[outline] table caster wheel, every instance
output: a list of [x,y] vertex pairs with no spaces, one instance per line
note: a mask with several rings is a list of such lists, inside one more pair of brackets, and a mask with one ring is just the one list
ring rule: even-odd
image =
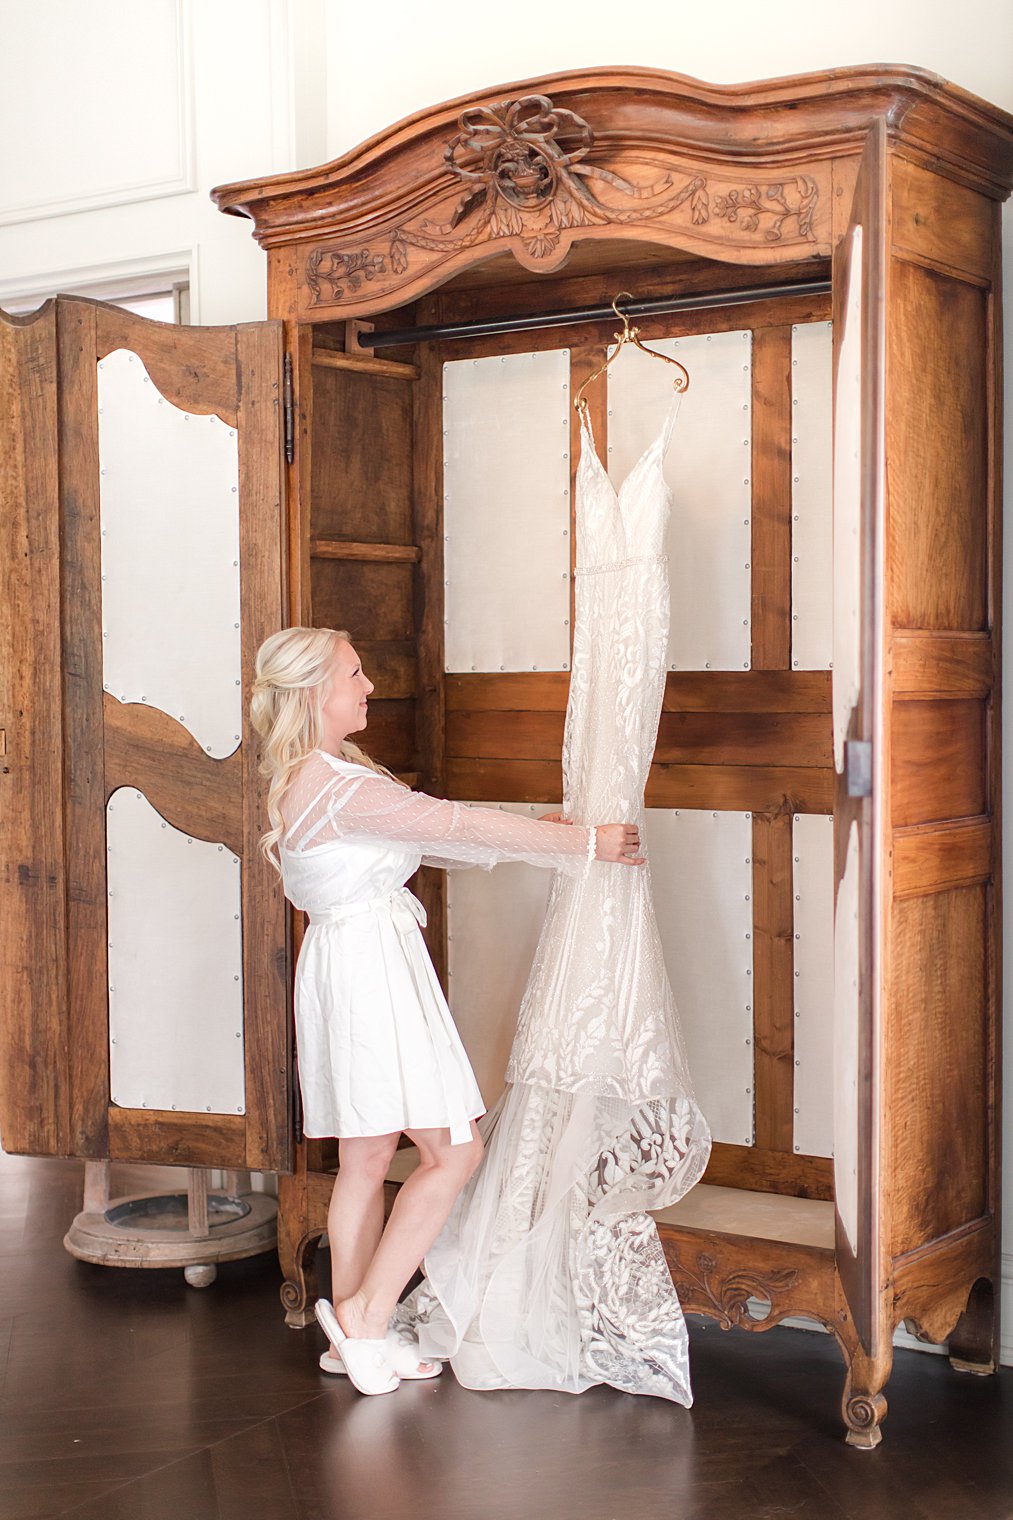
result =
[[184,1278],[188,1285],[195,1288],[201,1288],[209,1286],[215,1281],[217,1274],[217,1267],[213,1264],[198,1263],[190,1265],[184,1268]]

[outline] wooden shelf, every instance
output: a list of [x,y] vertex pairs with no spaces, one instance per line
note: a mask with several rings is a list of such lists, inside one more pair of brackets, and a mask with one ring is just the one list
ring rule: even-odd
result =
[[651,1216],[659,1226],[672,1226],[725,1234],[736,1234],[760,1240],[784,1241],[830,1250],[834,1247],[835,1207],[832,1202],[800,1198],[698,1183],[679,1202],[664,1209],[651,1211]]
[[[650,1212],[657,1224],[725,1234],[736,1234],[759,1240],[785,1241],[826,1250],[834,1249],[835,1223],[834,1203],[698,1183],[683,1199],[667,1208]],[[419,1160],[417,1149],[397,1150],[387,1173],[387,1181],[400,1186],[417,1167]]]
[[311,558],[355,561],[362,562],[418,563],[422,555],[419,546],[327,539],[314,539],[309,542]]
[[396,361],[372,358],[364,354],[360,355],[329,350],[315,349],[312,358],[313,366],[352,371],[377,377],[413,381],[418,379],[419,371],[416,365]]

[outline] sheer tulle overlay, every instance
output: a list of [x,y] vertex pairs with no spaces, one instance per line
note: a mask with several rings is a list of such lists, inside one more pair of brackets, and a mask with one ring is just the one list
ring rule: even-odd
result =
[[[710,1130],[695,1101],[654,914],[649,868],[596,863],[586,872],[556,876],[520,1016],[503,1095],[481,1124],[487,1156],[425,1260],[426,1281],[399,1307],[398,1323],[419,1335],[423,1355],[449,1357],[460,1381],[472,1388],[525,1387],[579,1392],[598,1382],[691,1404],[686,1326],[650,1213],[676,1201],[701,1178],[710,1150]],[[606,819],[643,822],[643,795],[662,709],[669,616],[668,574],[661,547],[671,502],[661,467],[677,407],[617,494],[598,458],[586,425],[577,477],[577,576],[573,663],[564,737],[564,815],[580,824]]]

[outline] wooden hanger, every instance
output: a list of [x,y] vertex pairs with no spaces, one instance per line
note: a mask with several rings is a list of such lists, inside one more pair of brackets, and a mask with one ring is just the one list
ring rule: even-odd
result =
[[618,301],[625,296],[631,302],[634,298],[629,291],[619,291],[610,304],[623,323],[623,330],[614,334],[616,346],[601,366],[592,373],[581,386],[575,399],[574,406],[584,416],[589,405],[583,393],[611,364],[626,343],[630,343],[648,355],[674,365],[681,372],[674,382],[676,392],[683,392],[688,389],[690,381],[688,371],[679,361],[648,346],[640,338],[638,328],[631,326],[628,317],[618,307]]

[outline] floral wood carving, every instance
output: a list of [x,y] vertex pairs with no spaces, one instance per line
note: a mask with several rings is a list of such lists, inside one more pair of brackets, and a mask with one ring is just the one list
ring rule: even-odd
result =
[[313,292],[315,303],[322,299],[321,284],[326,283],[330,288],[329,300],[339,300],[345,295],[345,286],[353,293],[359,289],[363,280],[369,281],[387,272],[385,255],[373,253],[367,248],[355,251],[322,248],[314,250],[307,261],[306,272],[307,282]]
[[813,217],[818,197],[818,187],[815,181],[805,176],[798,176],[794,181],[795,204],[789,201],[785,183],[766,187],[766,194],[756,185],[730,190],[714,198],[714,211],[719,218],[740,226],[743,231],[752,232],[759,229],[764,218],[771,218],[763,226],[763,235],[769,241],[780,241],[785,220],[796,218],[799,238],[813,239]]
[[[484,240],[520,238],[526,256],[536,262],[556,252],[562,230],[586,226],[621,226],[663,217],[685,206],[692,226],[705,227],[712,217],[708,179],[694,174],[677,183],[669,173],[639,185],[587,159],[596,144],[591,126],[574,112],[556,108],[546,96],[530,96],[464,111],[444,152],[445,167],[464,188],[446,221],[398,225],[389,234],[385,251],[318,248],[309,255],[305,275],[315,303],[340,300],[359,289],[363,280],[406,273],[412,247],[446,255]],[[793,222],[798,240],[815,241],[813,222],[819,191],[815,180],[799,175],[792,181],[727,189],[713,195],[713,216],[748,235],[761,231],[764,240],[775,242],[786,236],[785,224]]]
[[[747,1328],[761,1324],[773,1323],[777,1297],[795,1286],[799,1278],[798,1270],[789,1268],[767,1273],[747,1270],[733,1271],[721,1281],[713,1281],[718,1268],[717,1260],[710,1254],[702,1253],[697,1256],[697,1273],[690,1271],[681,1260],[668,1258],[676,1291],[686,1310],[715,1311],[722,1328],[728,1329],[740,1324]],[[771,1312],[761,1320],[755,1319],[748,1311],[748,1300],[752,1297],[767,1299],[771,1305]]]

